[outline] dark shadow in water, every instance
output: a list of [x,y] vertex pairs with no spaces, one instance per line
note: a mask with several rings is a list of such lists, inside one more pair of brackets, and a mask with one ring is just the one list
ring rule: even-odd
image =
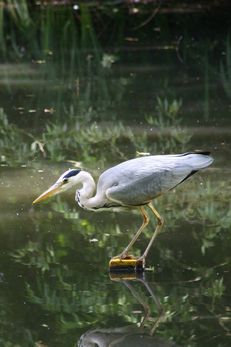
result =
[[[130,292],[142,306],[144,310],[144,315],[138,327],[136,324],[120,327],[102,328],[92,329],[83,334],[80,338],[78,342],[79,347],[131,347],[178,347],[174,342],[157,338],[152,336],[154,334],[155,330],[165,315],[163,308],[155,294],[153,292],[145,278],[145,273],[135,274],[116,274],[110,274],[110,278],[115,281],[122,283],[127,287]],[[150,296],[157,307],[159,312],[158,318],[152,319],[154,322],[151,328],[147,329],[145,326],[147,322],[151,317],[151,312],[150,305],[145,301],[145,296]],[[141,282],[147,291],[142,296],[137,292],[133,286],[134,282]]]

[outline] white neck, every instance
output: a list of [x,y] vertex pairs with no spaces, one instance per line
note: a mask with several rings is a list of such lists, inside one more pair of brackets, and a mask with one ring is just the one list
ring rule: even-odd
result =
[[81,204],[83,200],[87,200],[92,197],[95,191],[95,183],[93,178],[90,173],[89,173],[85,171],[81,171],[77,176],[77,180],[78,179],[76,183],[82,183],[82,187],[79,191],[80,195],[80,202]]
[[94,197],[95,188],[96,186],[93,178],[90,173],[83,171],[82,171],[77,175],[76,179],[77,178],[75,183],[82,183],[82,187],[81,189],[76,191],[76,200],[81,207],[86,209],[93,210],[101,209],[103,207],[107,200],[105,197],[104,192],[98,192]]

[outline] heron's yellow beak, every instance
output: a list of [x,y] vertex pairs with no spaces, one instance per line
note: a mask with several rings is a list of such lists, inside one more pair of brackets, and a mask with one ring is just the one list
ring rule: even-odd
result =
[[59,182],[60,183],[56,183],[43,193],[36,199],[33,202],[33,204],[39,202],[49,196],[51,196],[57,193],[61,190],[62,184]]

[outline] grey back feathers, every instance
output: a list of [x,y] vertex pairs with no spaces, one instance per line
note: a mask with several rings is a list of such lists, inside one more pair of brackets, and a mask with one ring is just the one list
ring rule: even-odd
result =
[[147,156],[134,159],[124,162],[107,170],[100,176],[97,188],[97,194],[105,191],[107,199],[120,205],[129,206],[137,206],[145,204],[149,202],[153,199],[176,186],[182,182],[195,172],[208,166],[213,162],[213,159],[208,152],[202,153],[188,153],[177,155],[167,155]]

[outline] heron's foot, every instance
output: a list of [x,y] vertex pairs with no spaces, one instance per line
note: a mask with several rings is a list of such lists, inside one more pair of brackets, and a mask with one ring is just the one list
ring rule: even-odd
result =
[[143,257],[136,257],[132,255],[126,255],[122,253],[123,254],[117,255],[119,256],[114,257],[110,260],[109,265],[110,271],[113,271],[117,269],[127,269],[127,271],[130,271],[132,268],[132,271],[136,272],[137,271],[144,271],[145,267],[145,263],[144,262],[145,258]]
[[132,255],[128,255],[127,252],[122,252],[122,253],[116,256],[112,257],[112,259],[120,259],[120,261],[124,259],[132,259],[136,258]]
[[138,262],[143,264],[143,267],[145,267],[145,261],[146,257],[144,256],[143,256],[136,258],[136,260],[137,264]]

